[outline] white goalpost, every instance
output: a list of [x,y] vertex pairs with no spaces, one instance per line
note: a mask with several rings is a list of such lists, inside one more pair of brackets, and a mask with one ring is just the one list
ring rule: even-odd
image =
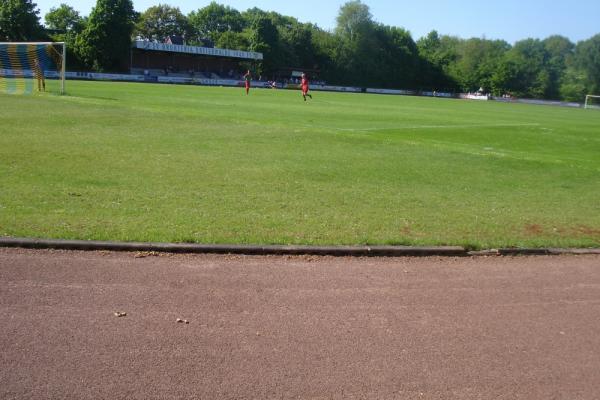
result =
[[600,95],[586,95],[585,104],[585,109],[600,109]]
[[65,94],[66,46],[64,42],[0,42],[0,93],[21,94],[30,94],[36,92],[53,92],[61,94]]

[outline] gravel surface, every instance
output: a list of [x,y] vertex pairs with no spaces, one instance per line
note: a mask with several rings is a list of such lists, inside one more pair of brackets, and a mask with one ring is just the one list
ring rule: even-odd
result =
[[0,399],[511,399],[598,399],[600,390],[600,256],[433,258],[266,257],[0,249]]

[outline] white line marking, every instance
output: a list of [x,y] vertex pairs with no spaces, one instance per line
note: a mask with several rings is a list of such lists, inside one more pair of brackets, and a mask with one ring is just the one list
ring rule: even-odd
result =
[[399,126],[380,128],[340,128],[336,127],[314,126],[306,125],[306,127],[328,129],[340,131],[357,132],[385,131],[390,130],[401,130],[405,129],[409,130],[424,129],[441,129],[464,128],[473,128],[496,127],[536,127],[542,125],[538,123],[506,123],[502,124],[476,124],[454,125],[423,125],[403,126]]

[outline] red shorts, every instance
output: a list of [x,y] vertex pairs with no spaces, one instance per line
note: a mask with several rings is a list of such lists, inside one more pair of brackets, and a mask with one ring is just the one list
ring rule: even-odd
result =
[[245,88],[248,89],[250,88],[250,83],[249,81],[245,81]]
[[308,93],[309,89],[309,87],[307,86],[302,86],[301,89],[302,89],[302,93],[304,94]]

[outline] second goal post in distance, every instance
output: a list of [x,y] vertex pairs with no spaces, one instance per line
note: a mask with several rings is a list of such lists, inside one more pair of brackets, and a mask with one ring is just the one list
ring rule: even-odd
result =
[[28,94],[38,92],[48,92],[64,94],[65,87],[66,48],[64,42],[0,42],[0,93],[21,94]]
[[588,95],[586,96],[585,105],[585,109],[600,109],[600,95]]

